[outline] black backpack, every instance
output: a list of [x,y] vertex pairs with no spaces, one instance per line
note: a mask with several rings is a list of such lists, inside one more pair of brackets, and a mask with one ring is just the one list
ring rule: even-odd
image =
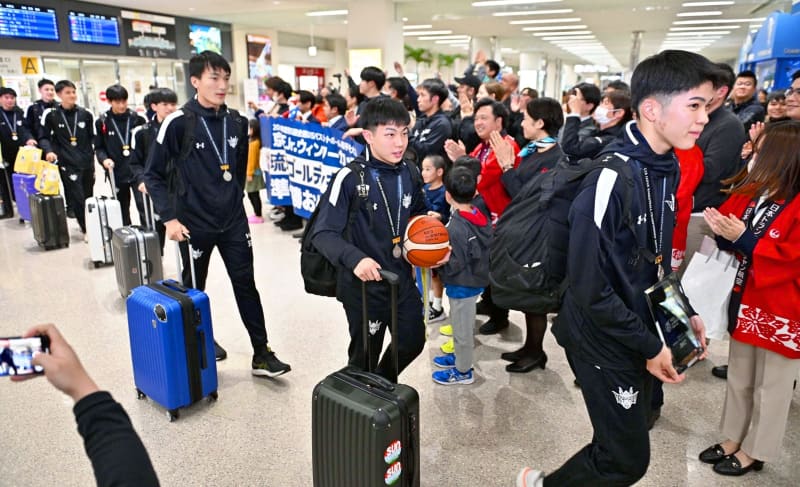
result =
[[[337,267],[332,263],[313,246],[310,236],[318,217],[321,204],[330,197],[332,184],[329,185],[319,199],[317,206],[311,215],[303,231],[301,242],[301,273],[304,283],[305,291],[310,294],[328,297],[336,297],[337,273]],[[366,196],[358,195],[351,203],[348,209],[348,220],[345,230],[344,238],[349,241],[352,224],[362,199],[366,199]],[[352,172],[359,175],[361,185],[365,184],[365,167],[357,162],[351,162],[346,167]],[[331,178],[332,183],[336,175]]]
[[634,182],[630,165],[616,154],[608,154],[599,159],[586,158],[572,163],[563,158],[552,170],[538,174],[526,184],[510,203],[497,223],[490,251],[490,281],[493,302],[503,308],[535,313],[546,313],[558,311],[566,284],[567,251],[569,246],[569,233],[568,218],[570,207],[586,175],[597,169],[610,168],[621,175],[625,190],[623,205],[626,225],[633,229],[630,207]]

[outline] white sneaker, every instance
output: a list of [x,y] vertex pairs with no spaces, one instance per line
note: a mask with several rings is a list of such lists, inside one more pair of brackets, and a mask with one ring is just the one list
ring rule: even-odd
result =
[[544,483],[544,475],[542,471],[532,469],[528,467],[524,467],[518,474],[516,480],[516,487],[543,487]]
[[83,239],[84,243],[88,243],[89,242],[88,233],[84,233],[83,235]]

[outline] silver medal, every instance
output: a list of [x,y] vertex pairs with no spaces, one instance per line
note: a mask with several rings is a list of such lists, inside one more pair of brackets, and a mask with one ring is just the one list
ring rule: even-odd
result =
[[123,156],[127,157],[130,156],[130,151],[128,149],[124,149],[122,152]]
[[397,243],[393,248],[392,253],[393,257],[397,259],[401,258],[402,254],[402,252],[401,248]]
[[77,143],[77,141],[71,141],[71,146],[75,146],[79,145]]
[[17,141],[18,140],[18,136],[15,134],[13,134],[11,138],[12,138],[13,141]]
[[223,178],[226,182],[230,182],[233,178],[232,174],[229,171],[225,171],[223,174]]

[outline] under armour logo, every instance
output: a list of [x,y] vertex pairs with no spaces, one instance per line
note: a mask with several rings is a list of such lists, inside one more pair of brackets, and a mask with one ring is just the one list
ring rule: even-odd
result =
[[665,203],[674,214],[675,210],[675,197],[674,195],[670,195],[670,199],[666,200],[665,199]]
[[637,225],[641,225],[647,222],[647,216],[645,215],[639,215],[637,221]]
[[412,198],[411,194],[410,193],[408,194],[404,194],[402,199],[402,203],[403,207],[407,209],[410,206]]
[[245,237],[247,241],[248,247],[252,247],[252,244],[251,235],[248,231],[248,233],[245,233]]
[[238,137],[234,136],[233,136],[228,139],[229,146],[232,148],[235,148],[238,143]]
[[383,323],[379,320],[375,320],[377,321],[369,321],[369,333],[374,336],[379,330],[382,324]]
[[196,145],[196,149],[204,149],[205,147],[204,142],[197,142]]
[[633,387],[630,387],[629,390],[625,391],[620,387],[618,387],[618,392],[612,390],[617,403],[627,410],[637,403],[638,391],[634,392]]
[[192,249],[192,258],[193,260],[197,260],[200,259],[203,254],[203,251],[198,249]]

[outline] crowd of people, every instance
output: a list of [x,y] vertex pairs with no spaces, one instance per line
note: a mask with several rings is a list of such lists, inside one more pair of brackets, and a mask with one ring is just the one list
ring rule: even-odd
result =
[[[119,199],[142,206],[142,193],[152,197],[166,239],[180,241],[183,261],[195,260],[198,289],[204,289],[212,250],[217,247],[228,271],[241,317],[253,345],[253,374],[273,377],[292,370],[268,346],[264,312],[254,278],[249,225],[263,223],[259,119],[281,117],[330,126],[363,143],[366,150],[354,160],[361,169],[337,171],[307,238],[338,270],[337,299],[342,302],[350,333],[349,364],[393,379],[423,352],[426,324],[450,319],[439,331],[453,337],[434,360],[433,381],[443,385],[472,385],[476,374],[473,353],[476,314],[489,317],[476,331],[487,336],[509,328],[509,311],[494,302],[489,281],[492,232],[508,206],[536,176],[589,157],[598,169],[587,174],[569,209],[566,282],[552,328],[581,389],[594,431],[589,443],[553,473],[523,468],[516,478],[517,486],[631,485],[645,475],[650,461],[649,435],[664,402],[662,383],[680,383],[686,376],[675,369],[671,351],[660,339],[643,292],[673,272],[682,274],[705,235],[736,256],[740,265],[729,303],[730,363],[713,371],[728,382],[720,442],[697,454],[720,475],[743,475],[779,458],[792,392],[800,367],[800,267],[800,210],[794,198],[800,189],[800,70],[792,76],[791,88],[756,99],[757,77],[686,51],[664,51],[636,65],[630,85],[618,80],[602,88],[582,82],[569,89],[564,103],[519,86],[519,77],[480,53],[453,86],[435,77],[412,85],[397,62],[394,77],[378,67],[363,68],[358,85],[348,74],[342,90],[298,91],[277,76],[266,81],[269,104],[250,106],[250,120],[224,104],[231,68],[223,57],[206,51],[190,60],[189,71],[196,96],[177,111],[175,93],[159,88],[149,95],[153,116],[146,121],[127,108],[127,91],[117,85],[106,90],[112,107],[97,120],[76,104],[74,83],[41,81],[41,98],[24,117],[15,107],[13,90],[0,90],[5,124],[0,125],[4,160],[14,162],[6,147],[40,144],[48,160],[59,162],[68,208],[84,233],[83,200],[92,193],[95,162],[115,175]],[[430,309],[427,317],[412,269],[399,250],[408,221],[419,214],[437,217],[449,228],[451,252],[434,266]],[[519,349],[501,354],[509,373],[529,373],[548,364],[543,344],[549,313],[525,311],[525,340]],[[379,349],[390,320],[387,288],[379,283],[381,268],[400,275],[398,315],[398,368]],[[80,387],[56,382],[55,358],[39,359],[52,382],[80,402],[110,411],[118,406],[81,373],[74,376]],[[305,222],[288,207],[274,207],[268,216],[284,231],[301,230]],[[76,370],[83,370],[54,327],[29,332],[46,332]],[[703,318],[694,313],[689,322],[702,347],[707,347]],[[370,336],[362,336],[362,306],[367,306]],[[130,429],[123,444],[138,450],[141,444]],[[155,477],[151,467],[138,472],[145,486]],[[609,157],[627,168],[618,172],[608,166]],[[253,205],[253,216],[245,213],[244,194]],[[364,356],[364,340],[372,341],[372,356]],[[225,359],[226,351],[215,342],[217,359]],[[366,282],[368,304],[362,302],[361,282]],[[150,465],[145,453],[138,456],[142,465]]]

